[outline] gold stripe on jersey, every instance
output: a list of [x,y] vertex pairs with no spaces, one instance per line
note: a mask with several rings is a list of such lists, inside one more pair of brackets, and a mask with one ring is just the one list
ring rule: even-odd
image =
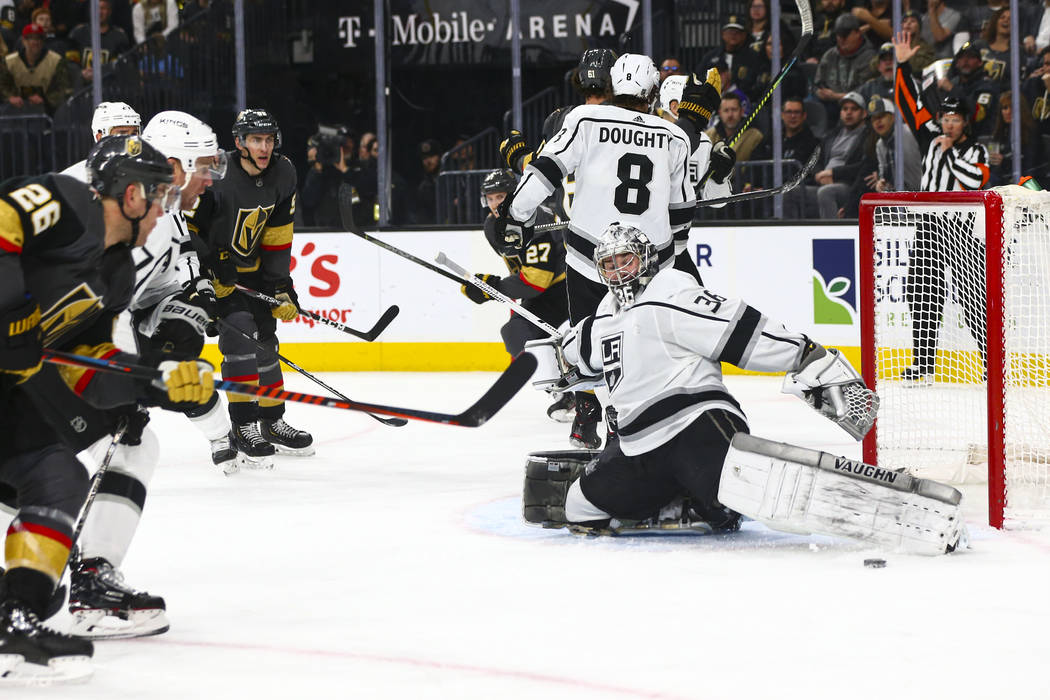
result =
[[553,283],[554,275],[553,271],[543,269],[529,266],[522,266],[519,272],[519,277],[527,284],[535,288],[542,289],[546,289]]
[[[76,393],[80,393],[78,388],[82,391],[82,384],[85,374],[90,373],[89,377],[95,373],[96,369],[88,367],[78,367],[59,364],[57,368],[58,373],[68,387]],[[110,341],[93,346],[84,344],[74,347],[71,352],[78,355],[95,358],[101,358],[116,351],[116,346]]]
[[78,322],[86,316],[102,309],[102,298],[84,281],[57,301],[48,309],[42,313],[41,325],[44,345],[48,346],[68,330],[69,326]]
[[269,250],[286,248],[290,246],[293,238],[293,224],[289,223],[282,226],[267,227],[264,231],[262,241],[263,248]]
[[0,200],[0,250],[15,253],[20,253],[24,244],[24,232],[19,214],[11,205],[4,201]]
[[253,272],[259,269],[261,262],[260,258],[256,257],[252,265],[250,266],[237,266],[236,269],[239,273]]

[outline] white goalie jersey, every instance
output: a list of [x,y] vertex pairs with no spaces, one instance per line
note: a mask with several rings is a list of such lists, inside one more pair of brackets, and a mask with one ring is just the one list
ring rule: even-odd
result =
[[594,246],[608,224],[618,221],[644,230],[658,248],[661,266],[669,266],[673,260],[675,238],[685,241],[695,208],[695,196],[688,179],[688,165],[691,151],[688,138],[678,126],[656,116],[611,105],[583,105],[573,109],[566,117],[562,127],[529,165],[514,195],[509,215],[516,220],[527,221],[567,174],[575,173],[575,191],[572,204],[572,217],[566,239],[568,265],[589,279],[600,282],[592,258]]
[[724,384],[719,362],[725,361],[745,369],[761,371],[796,371],[807,339],[762,314],[739,299],[728,299],[698,285],[690,274],[674,269],[666,269],[656,274],[630,307],[618,311],[613,295],[607,294],[594,314],[570,330],[563,342],[564,359],[588,376],[604,377],[617,418],[621,449],[628,457],[646,453],[667,442],[707,410],[721,408],[747,418]]

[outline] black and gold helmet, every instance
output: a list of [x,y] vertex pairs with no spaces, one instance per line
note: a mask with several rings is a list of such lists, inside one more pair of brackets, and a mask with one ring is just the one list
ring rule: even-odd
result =
[[248,134],[274,134],[274,150],[279,149],[282,141],[280,129],[276,120],[268,111],[261,109],[246,109],[238,114],[232,128],[232,135],[236,138],[240,138],[243,145],[244,137]]
[[173,168],[162,153],[145,141],[138,135],[115,135],[101,138],[90,150],[86,160],[86,166],[90,186],[103,196],[117,199],[123,207],[123,196],[128,186],[135,183],[141,184],[148,199],[158,202],[168,212],[177,200],[178,188],[173,185],[174,177]]

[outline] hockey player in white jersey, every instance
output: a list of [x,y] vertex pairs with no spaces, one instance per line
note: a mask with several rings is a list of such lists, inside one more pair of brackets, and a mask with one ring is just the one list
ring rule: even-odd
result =
[[[134,289],[128,309],[118,318],[118,334],[131,336],[128,340],[117,338],[147,362],[197,359],[203,346],[206,327],[215,310],[210,281],[201,277],[181,210],[188,210],[207,187],[225,174],[226,160],[210,127],[191,115],[173,110],[156,114],[143,131],[143,139],[167,157],[175,172],[175,183],[181,186],[179,208],[160,219],[144,245],[131,251],[136,270]],[[71,569],[70,604],[74,634],[94,638],[123,638],[158,634],[169,629],[164,598],[128,587],[119,568],[137,530],[150,481],[159,458],[159,443],[148,424],[148,413],[140,407],[132,432],[134,439],[119,442],[96,499],[88,513],[79,545],[81,550]],[[216,391],[206,403],[183,409],[190,421],[212,443],[212,460],[228,474],[236,470],[240,457],[231,442],[229,419]],[[94,457],[101,461],[111,441],[107,436],[92,447]]]
[[[613,97],[607,104],[578,106],[567,114],[561,128],[528,165],[516,191],[505,200],[496,233],[508,244],[527,245],[537,209],[567,174],[575,173],[575,192],[570,223],[565,236],[570,320],[575,323],[592,313],[605,291],[590,259],[601,232],[613,221],[625,221],[649,231],[657,248],[660,268],[674,265],[698,275],[688,256],[676,256],[676,240],[683,251],[696,201],[687,179],[690,141],[681,128],[649,113],[658,91],[659,73],[651,57],[627,53],[617,59],[610,70]],[[578,392],[577,415],[569,439],[576,446],[597,447],[602,443],[596,432],[602,408],[592,393]]]
[[[124,102],[101,102],[96,108],[93,115],[91,126],[92,135],[95,142],[106,136],[115,135],[136,135],[140,133],[141,127],[141,117],[136,111]],[[64,170],[60,174],[71,176],[87,184],[87,173],[84,160],[80,160]]]
[[[698,193],[700,199],[704,200],[725,197],[732,193],[730,174],[735,163],[735,159],[726,143],[720,142],[717,155],[713,158],[713,144],[703,129],[699,129],[696,134],[688,166],[688,180],[693,191]],[[680,120],[678,106],[682,103],[683,93],[690,78],[686,76],[672,76],[665,79],[660,87],[660,110],[665,119],[683,126]],[[719,208],[726,206],[722,204],[713,206]],[[716,69],[713,76],[719,76]]]
[[676,269],[660,269],[659,248],[634,226],[615,223],[607,228],[594,250],[595,269],[609,289],[594,315],[574,326],[561,343],[564,361],[575,366],[570,375],[604,382],[618,419],[617,435],[577,479],[549,479],[533,470],[526,482],[525,512],[530,521],[555,526],[616,530],[623,521],[642,521],[655,517],[676,498],[687,498],[690,516],[716,531],[735,531],[742,513],[779,529],[846,536],[922,553],[951,552],[964,533],[958,506],[961,495],[949,487],[818,452],[750,437],[744,410],[723,384],[720,361],[756,371],[786,371],[785,392],[800,396],[859,440],[872,427],[878,402],[841,355],[767,317],[740,299],[725,298],[699,285],[693,277]]

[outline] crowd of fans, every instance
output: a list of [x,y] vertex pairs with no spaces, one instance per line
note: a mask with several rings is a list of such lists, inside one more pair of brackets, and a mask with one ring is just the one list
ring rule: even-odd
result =
[[100,56],[93,56],[88,2],[81,0],[0,0],[0,54],[5,58],[0,63],[0,114],[53,113],[77,88],[92,80],[96,65],[105,68],[134,46],[148,42],[162,45],[165,39],[177,26],[209,7],[211,0],[138,0],[99,0]]

